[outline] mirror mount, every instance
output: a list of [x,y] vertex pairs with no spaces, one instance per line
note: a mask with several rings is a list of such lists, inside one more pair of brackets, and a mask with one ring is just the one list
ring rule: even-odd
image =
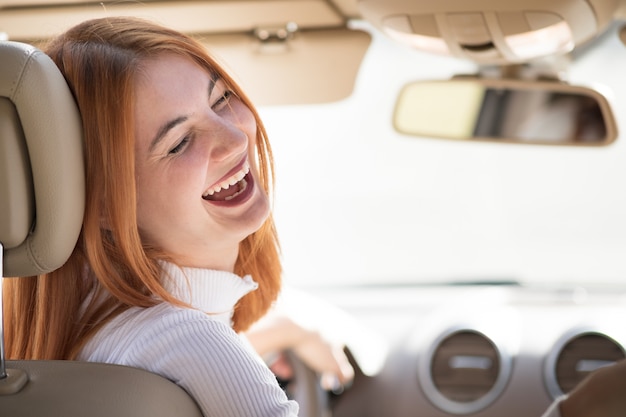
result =
[[502,65],[479,65],[476,73],[470,74],[461,74],[453,76],[454,79],[459,78],[477,78],[521,80],[536,81],[566,81],[568,72],[573,59],[570,54],[546,57],[523,63],[509,63]]

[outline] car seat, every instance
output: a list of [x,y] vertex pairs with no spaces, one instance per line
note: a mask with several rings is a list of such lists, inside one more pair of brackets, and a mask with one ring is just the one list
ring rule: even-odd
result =
[[[34,47],[23,43],[0,41],[0,237],[3,277],[31,276],[51,271],[63,265],[73,250],[81,228],[84,209],[84,174],[80,116],[70,91],[61,73],[49,57]],[[202,417],[194,400],[181,388],[169,380],[143,370],[117,365],[69,361],[4,361],[4,346],[0,344],[0,416],[101,417],[158,417],[163,416]]]

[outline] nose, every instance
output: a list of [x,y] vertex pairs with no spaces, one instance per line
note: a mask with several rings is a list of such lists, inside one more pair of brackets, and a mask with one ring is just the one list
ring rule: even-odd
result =
[[249,141],[248,135],[242,126],[225,119],[217,117],[218,120],[213,123],[209,137],[208,143],[209,159],[213,162],[220,162],[227,161],[233,157],[240,157],[242,153],[246,152]]

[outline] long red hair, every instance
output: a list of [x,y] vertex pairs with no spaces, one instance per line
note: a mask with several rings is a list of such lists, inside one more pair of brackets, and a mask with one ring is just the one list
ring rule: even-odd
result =
[[[134,84],[141,61],[165,52],[174,53],[190,58],[209,72],[221,77],[252,111],[257,123],[257,150],[260,180],[269,195],[273,184],[273,167],[271,150],[263,124],[251,102],[234,81],[207,52],[204,46],[189,36],[149,22],[133,18],[111,17],[84,22],[48,42],[44,48],[64,75],[73,93],[82,116],[86,170],[86,209],[79,241],[67,263],[59,269],[45,275],[4,280],[6,357],[14,359],[71,359],[76,357],[84,343],[107,321],[131,307],[149,307],[161,302],[183,304],[163,288],[158,259],[167,259],[167,255],[142,244],[137,225],[135,192],[133,116]],[[268,310],[280,291],[281,271],[278,240],[271,215],[259,230],[241,242],[235,272],[241,275],[251,274],[259,284],[259,288],[241,299],[236,307],[233,320],[235,331],[245,330]]]

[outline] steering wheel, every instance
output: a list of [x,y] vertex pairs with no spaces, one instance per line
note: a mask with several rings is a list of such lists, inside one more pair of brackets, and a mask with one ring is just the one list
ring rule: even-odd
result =
[[302,362],[293,352],[286,351],[285,354],[293,370],[293,377],[285,383],[284,388],[289,398],[296,401],[300,407],[299,417],[331,417],[329,393],[321,387],[319,375]]

